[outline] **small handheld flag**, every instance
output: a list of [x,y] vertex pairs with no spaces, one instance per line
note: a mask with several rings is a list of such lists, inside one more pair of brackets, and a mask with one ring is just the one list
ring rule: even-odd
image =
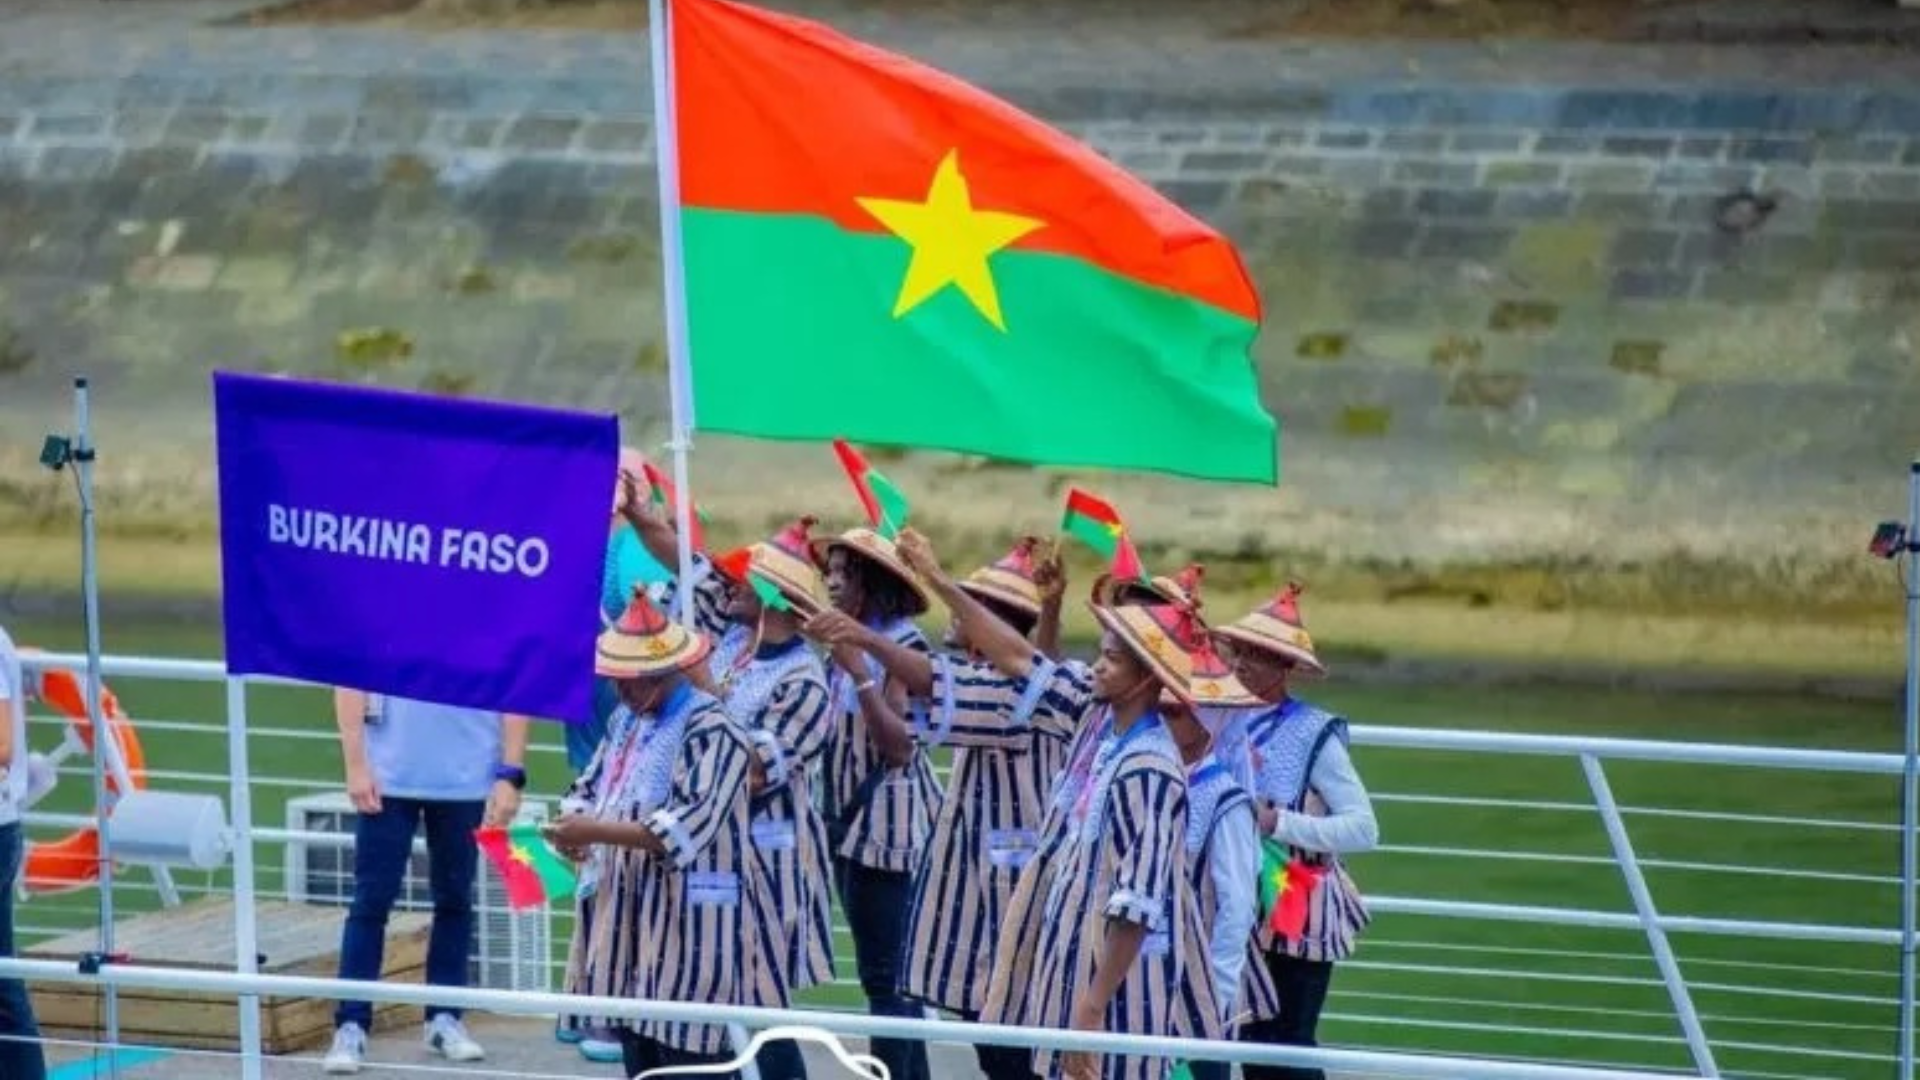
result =
[[714,566],[732,582],[748,584],[765,607],[779,611],[793,611],[793,605],[785,594],[772,581],[752,569],[752,550],[742,546],[714,560]]
[[1262,838],[1263,864],[1260,882],[1260,911],[1266,925],[1277,937],[1296,941],[1304,933],[1308,920],[1311,897],[1326,871],[1325,867],[1308,863],[1294,856],[1288,847],[1270,838]]
[[1147,576],[1122,519],[1111,504],[1078,488],[1069,488],[1060,531],[1078,539],[1110,562],[1110,573],[1118,581],[1147,581]]
[[505,884],[510,909],[518,911],[572,898],[577,886],[577,879],[571,866],[548,843],[534,824],[518,824],[508,828],[482,828],[475,831],[476,842]]
[[[660,469],[648,461],[643,467],[643,474],[650,487],[650,500],[658,508],[677,519],[678,509],[677,493],[673,484]],[[693,507],[691,546],[696,552],[703,552],[707,549],[704,532],[707,517],[698,509],[697,504]]]
[[899,531],[907,525],[910,505],[903,493],[882,474],[872,468],[860,453],[844,439],[834,439],[833,446],[835,454],[853,486],[871,526],[879,535],[888,540],[897,538]]

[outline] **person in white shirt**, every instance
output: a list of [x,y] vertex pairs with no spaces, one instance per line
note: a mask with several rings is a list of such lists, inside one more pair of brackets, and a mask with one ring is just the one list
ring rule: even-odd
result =
[[[0,626],[0,957],[13,957],[15,950],[13,911],[14,888],[23,860],[22,818],[28,801],[28,749],[26,732],[25,683],[17,651],[5,628]],[[0,979],[0,1076],[10,1080],[46,1080],[46,1066],[29,995],[22,979]]]
[[[1379,829],[1369,797],[1349,754],[1347,720],[1293,697],[1289,682],[1298,676],[1325,674],[1297,608],[1302,587],[1292,583],[1267,604],[1215,630],[1213,638],[1242,687],[1265,705],[1245,726],[1260,832],[1289,848],[1291,858],[1320,871],[1308,899],[1306,923],[1297,938],[1280,937],[1265,922],[1255,928],[1256,963],[1249,964],[1242,990],[1243,1009],[1252,1016],[1239,1035],[1243,1041],[1312,1047],[1336,963],[1350,956],[1371,917],[1341,857],[1373,849],[1379,842]],[[1324,1080],[1320,1069],[1246,1065],[1242,1070],[1245,1080]]]

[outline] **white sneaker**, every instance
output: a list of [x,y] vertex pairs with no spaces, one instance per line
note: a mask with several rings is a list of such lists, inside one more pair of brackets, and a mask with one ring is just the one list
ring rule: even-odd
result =
[[323,1060],[323,1072],[328,1075],[352,1075],[361,1072],[366,1052],[367,1038],[365,1031],[356,1023],[348,1022],[336,1029],[331,1046]]
[[427,1023],[425,1030],[425,1040],[427,1047],[450,1061],[459,1063],[482,1061],[485,1057],[485,1051],[468,1033],[459,1019],[443,1012]]

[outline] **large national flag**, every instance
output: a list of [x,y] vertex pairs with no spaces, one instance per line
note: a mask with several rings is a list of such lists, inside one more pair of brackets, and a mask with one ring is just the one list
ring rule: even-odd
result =
[[608,496],[617,471],[618,429],[615,417],[224,373],[214,375],[226,664],[231,673],[277,675],[391,695],[577,722],[591,719],[595,618],[608,550]]
[[1261,318],[1259,302],[1238,254],[1224,237],[1081,143],[957,78],[803,20],[724,0],[671,0],[670,11],[689,351],[698,428],[772,438],[857,441],[959,451],[1046,464],[1160,471],[1203,478],[1273,483],[1277,476],[1277,428],[1263,408],[1248,350]]

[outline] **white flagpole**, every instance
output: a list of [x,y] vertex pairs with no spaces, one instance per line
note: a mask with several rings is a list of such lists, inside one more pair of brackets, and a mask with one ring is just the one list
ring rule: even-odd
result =
[[681,231],[677,126],[673,95],[670,17],[668,0],[649,0],[649,29],[659,211],[661,227],[662,280],[670,398],[670,448],[677,496],[675,509],[678,555],[674,617],[691,627],[692,623],[694,505],[688,475],[694,415],[687,333],[683,246]]

